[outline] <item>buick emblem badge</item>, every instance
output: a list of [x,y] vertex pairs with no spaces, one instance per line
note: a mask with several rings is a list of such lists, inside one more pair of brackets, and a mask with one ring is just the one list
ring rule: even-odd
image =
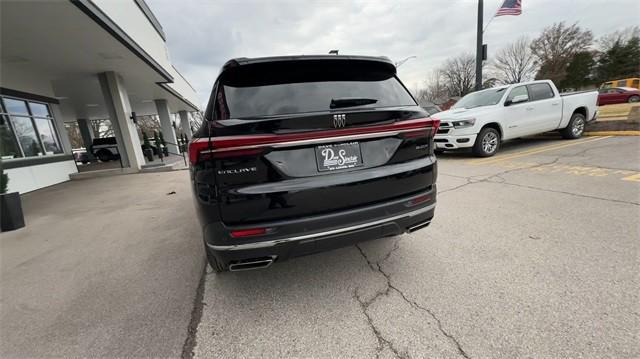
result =
[[341,128],[345,127],[346,123],[346,115],[344,114],[336,114],[338,115],[333,115],[333,127],[336,128]]

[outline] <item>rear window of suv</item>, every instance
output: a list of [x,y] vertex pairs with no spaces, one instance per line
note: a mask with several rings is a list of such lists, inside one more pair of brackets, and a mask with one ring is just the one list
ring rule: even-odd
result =
[[226,108],[226,118],[238,119],[315,112],[329,111],[332,100],[339,99],[374,99],[375,103],[347,107],[345,109],[374,108],[417,105],[414,100],[393,73],[371,66],[354,66],[344,63],[306,63],[302,62],[289,66],[263,66],[262,71],[258,74],[255,67],[244,72],[242,67],[222,79],[217,98],[219,105],[223,103]]

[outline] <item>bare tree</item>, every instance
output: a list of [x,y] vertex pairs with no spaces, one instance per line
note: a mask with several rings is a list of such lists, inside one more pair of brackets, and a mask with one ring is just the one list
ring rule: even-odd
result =
[[102,119],[100,120],[93,120],[89,121],[94,135],[94,137],[98,138],[113,137],[114,135],[113,127],[111,121],[108,119]]
[[591,31],[587,30],[583,30],[576,24],[566,26],[563,21],[552,25],[544,29],[541,35],[531,43],[531,51],[537,59],[540,66],[536,78],[548,78],[559,84],[566,76],[566,68],[576,53],[584,51],[591,45],[593,38]]
[[161,128],[159,120],[157,115],[137,115],[136,118],[138,130],[140,138],[142,138],[142,132],[146,133],[148,137],[153,137],[154,130],[160,132]]
[[72,149],[84,147],[85,145],[80,133],[78,124],[74,122],[75,123],[65,123],[65,128],[67,132],[71,145]]
[[467,53],[451,58],[447,59],[440,72],[446,88],[450,96],[463,96],[472,91],[474,87],[475,79],[475,57],[472,55]]
[[204,115],[201,111],[197,111],[195,112],[191,112],[190,121],[190,125],[192,132],[196,132],[202,125],[204,121]]
[[621,44],[625,44],[635,37],[640,38],[640,26],[632,26],[601,36],[597,41],[598,48],[601,52],[605,52],[611,49],[616,43]]
[[425,88],[420,89],[417,91],[416,98],[419,104],[423,106],[431,104],[437,104],[445,101],[449,98],[448,90],[446,87],[442,78],[441,70],[434,70],[427,79],[425,83]]
[[506,84],[520,83],[532,79],[537,69],[536,62],[530,48],[531,42],[526,36],[522,36],[514,42],[502,49],[496,54],[493,66],[494,73],[499,81]]

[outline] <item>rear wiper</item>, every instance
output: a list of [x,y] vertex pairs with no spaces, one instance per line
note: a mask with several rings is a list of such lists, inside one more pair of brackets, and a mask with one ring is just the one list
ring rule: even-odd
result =
[[373,104],[378,101],[377,99],[367,98],[340,98],[336,99],[332,99],[330,104],[330,108],[332,109],[336,108],[351,107],[364,105]]

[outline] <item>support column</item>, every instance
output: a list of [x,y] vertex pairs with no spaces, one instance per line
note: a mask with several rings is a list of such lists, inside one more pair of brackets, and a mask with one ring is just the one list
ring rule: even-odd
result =
[[180,117],[180,124],[182,131],[187,137],[188,140],[191,140],[193,135],[191,130],[190,123],[190,116],[188,112],[186,111],[179,111],[178,113]]
[[139,170],[145,161],[137,131],[136,126],[130,118],[131,114],[131,107],[126,89],[123,84],[121,78],[114,72],[106,72],[98,75],[110,121],[112,124],[123,166]]
[[168,151],[175,154],[181,153],[180,152],[177,145],[177,140],[176,136],[175,131],[172,125],[171,117],[168,106],[167,101],[163,99],[154,100],[156,107],[161,126],[161,128],[165,142],[167,142]]
[[50,108],[54,119],[55,125],[58,130],[61,143],[63,150],[65,154],[72,154],[72,148],[67,131],[66,130],[64,121],[64,117],[62,113],[58,104],[50,104]]
[[80,134],[88,157],[91,162],[95,161],[95,158],[93,154],[90,150],[93,141],[94,135],[92,130],[89,124],[89,120],[83,119],[78,119],[77,122]]

